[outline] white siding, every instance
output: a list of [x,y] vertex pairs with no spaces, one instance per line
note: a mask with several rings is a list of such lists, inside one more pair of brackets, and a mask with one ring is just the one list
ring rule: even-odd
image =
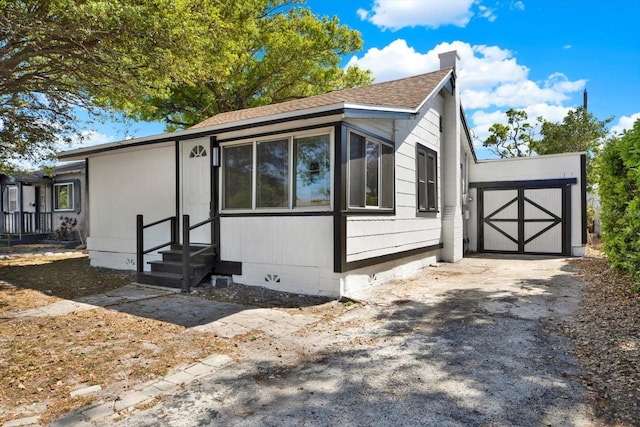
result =
[[[114,154],[107,154],[90,158],[89,163],[90,206],[91,216],[89,235],[87,243],[93,265],[121,269],[135,269],[136,235],[136,214],[143,214],[145,224],[175,215],[175,150],[173,142],[159,147],[120,151]],[[145,247],[151,247],[169,240],[169,224],[165,224],[145,230]],[[156,258],[151,254],[150,259]]]
[[[395,159],[395,199],[396,213],[392,216],[363,216],[355,215],[347,217],[347,263],[439,244],[441,240],[441,222],[440,215],[418,216],[416,206],[416,144],[419,143],[437,152],[440,144],[439,118],[442,107],[442,97],[436,96],[425,105],[416,119],[391,121],[375,120],[362,121],[350,120],[348,122],[366,130],[396,142]],[[438,159],[438,194],[440,207],[440,159]]]
[[290,216],[270,217],[264,216],[246,217],[221,217],[221,260],[242,262],[243,274],[234,278],[237,282],[250,285],[265,286],[284,291],[335,296],[340,294],[338,277],[333,274],[333,216]]

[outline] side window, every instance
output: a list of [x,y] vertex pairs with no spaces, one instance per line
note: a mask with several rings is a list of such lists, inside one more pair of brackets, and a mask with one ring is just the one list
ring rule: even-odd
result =
[[315,207],[322,206],[326,207],[330,206],[331,185],[330,164],[331,166],[330,153],[330,135],[319,135],[317,136],[294,138],[295,180],[294,207]]
[[74,183],[61,183],[59,184],[54,184],[54,210],[59,211],[69,211],[74,210]]
[[394,167],[393,148],[389,145],[363,136],[354,132],[350,132],[348,149],[349,167],[349,208],[373,208],[392,209],[394,205]]
[[224,201],[223,205],[225,209],[252,209],[253,153],[253,144],[246,144],[223,148],[224,166]]
[[13,186],[11,187],[7,187],[7,202],[6,206],[9,212],[14,212],[18,211],[17,191],[17,187]]
[[438,212],[437,182],[437,152],[419,144],[417,146],[416,166],[417,170],[417,207],[419,212]]

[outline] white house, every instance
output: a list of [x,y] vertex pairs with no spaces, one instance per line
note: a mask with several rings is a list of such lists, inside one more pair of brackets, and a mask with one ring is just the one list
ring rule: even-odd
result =
[[466,251],[580,255],[584,244],[584,155],[573,154],[508,161],[477,162],[464,116],[456,82],[457,52],[440,54],[441,69],[433,73],[281,103],[216,115],[187,130],[69,151],[59,154],[62,160],[87,159],[91,217],[87,243],[93,266],[138,270],[138,280],[188,288],[210,273],[233,275],[236,282],[292,292],[333,296],[349,295],[357,287],[413,274],[426,265],[441,260],[455,263]]

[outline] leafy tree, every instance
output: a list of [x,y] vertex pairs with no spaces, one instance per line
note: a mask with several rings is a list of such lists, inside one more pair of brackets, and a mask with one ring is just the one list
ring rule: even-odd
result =
[[0,0],[0,169],[9,169],[16,160],[40,161],[52,156],[59,142],[68,142],[79,136],[80,129],[75,112],[79,109],[94,115],[110,111],[120,111],[138,119],[167,119],[170,129],[188,126],[218,112],[268,103],[370,82],[369,74],[357,69],[343,71],[338,66],[340,56],[361,48],[360,34],[339,25],[337,19],[319,18],[298,5],[298,0],[247,0],[241,2],[206,0]]
[[[138,118],[146,120],[165,121],[169,130],[189,127],[219,113],[285,101],[328,92],[334,90],[371,84],[370,73],[354,67],[343,70],[339,65],[341,56],[359,50],[362,44],[359,33],[339,24],[338,18],[318,18],[307,9],[298,7],[289,8],[287,12],[275,13],[269,7],[286,5],[289,1],[258,1],[261,7],[245,8],[244,14],[233,17],[238,22],[233,53],[227,60],[228,73],[219,73],[214,70],[203,75],[195,85],[178,82],[170,86],[168,97],[142,97],[130,111]],[[219,60],[217,51],[205,52],[205,62],[213,63]]]
[[541,130],[542,139],[535,144],[535,151],[539,154],[551,154],[567,152],[579,152],[584,151],[594,155],[599,151],[600,145],[609,132],[607,126],[614,118],[610,118],[600,121],[582,107],[573,110],[569,110],[561,123],[553,123],[543,119]]
[[535,138],[537,131],[537,127],[527,122],[528,116],[526,112],[521,110],[509,109],[506,113],[508,119],[507,124],[495,123],[489,129],[491,135],[483,142],[483,146],[495,154],[502,158],[524,157],[532,155],[533,152],[532,147],[535,143]]
[[593,159],[598,155],[602,143],[609,132],[607,126],[613,119],[612,117],[601,121],[582,107],[569,111],[561,123],[553,123],[542,119],[541,133],[542,139],[536,142],[533,147],[537,154],[552,154],[568,152],[585,152],[587,156],[587,175],[589,188],[592,188],[595,173]]
[[71,140],[79,131],[74,113],[78,107],[93,112],[104,106],[125,106],[133,96],[143,93],[153,96],[161,95],[169,83],[178,78],[188,81],[193,79],[203,64],[198,62],[196,52],[213,47],[215,43],[199,37],[204,34],[197,18],[185,23],[184,16],[191,16],[194,8],[190,0],[155,0],[151,1],[123,0],[0,0],[0,133],[0,168],[7,168],[13,160],[41,160],[52,154],[58,142]]
[[605,253],[613,266],[628,271],[635,279],[636,289],[640,291],[640,120],[636,120],[632,129],[626,132],[619,138],[612,138],[606,143],[598,160],[598,170],[599,174],[598,189],[600,195],[602,208],[601,217]]

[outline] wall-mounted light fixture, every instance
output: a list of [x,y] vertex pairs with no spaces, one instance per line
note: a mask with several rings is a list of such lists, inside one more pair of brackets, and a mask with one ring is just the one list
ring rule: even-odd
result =
[[215,167],[219,167],[220,165],[220,158],[219,147],[212,147],[211,154],[212,162],[212,166]]

